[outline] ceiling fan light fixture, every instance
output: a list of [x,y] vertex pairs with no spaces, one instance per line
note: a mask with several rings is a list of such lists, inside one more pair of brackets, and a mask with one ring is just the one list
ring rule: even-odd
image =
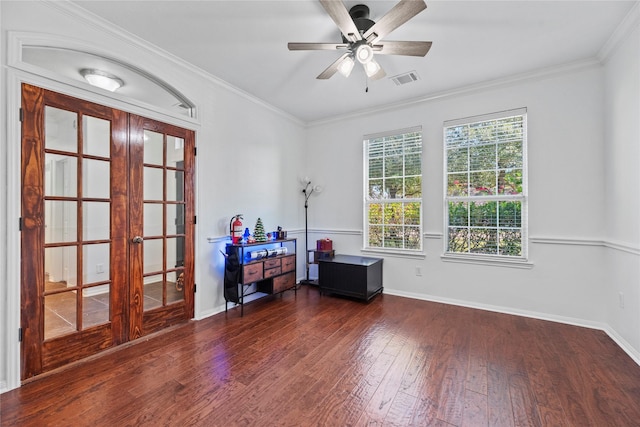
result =
[[113,92],[115,91],[124,85],[124,81],[114,75],[100,70],[94,69],[83,69],[79,72],[85,79],[90,84],[97,87]]
[[347,56],[341,63],[338,68],[338,71],[345,77],[349,77],[354,67],[355,62],[351,56]]
[[364,69],[366,74],[368,77],[372,77],[377,74],[381,67],[380,66],[376,61],[372,59],[368,62],[363,64]]
[[361,64],[366,64],[373,60],[373,55],[374,55],[372,47],[367,44],[362,44],[356,48],[355,53],[356,57]]

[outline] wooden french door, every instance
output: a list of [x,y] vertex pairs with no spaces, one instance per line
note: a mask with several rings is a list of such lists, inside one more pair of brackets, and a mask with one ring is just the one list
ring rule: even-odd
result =
[[21,377],[25,379],[193,317],[194,223],[194,132],[32,86],[24,84],[22,88],[22,166],[21,263]]

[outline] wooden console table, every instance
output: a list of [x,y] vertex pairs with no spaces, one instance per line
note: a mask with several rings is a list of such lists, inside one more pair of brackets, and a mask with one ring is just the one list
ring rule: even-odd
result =
[[362,299],[367,301],[383,291],[383,259],[367,257],[347,255],[336,255],[332,258],[319,259],[319,273],[318,282],[320,293],[332,293]]
[[[281,293],[289,289],[297,291],[296,282],[296,255],[297,249],[296,238],[264,242],[241,244],[227,244],[225,258],[224,286],[225,308],[226,312],[228,301],[241,305],[241,316],[243,316],[244,304],[251,300],[273,294]],[[287,250],[286,254],[262,257],[258,259],[248,260],[247,256],[251,251],[264,249],[283,248],[292,245],[292,251]]]

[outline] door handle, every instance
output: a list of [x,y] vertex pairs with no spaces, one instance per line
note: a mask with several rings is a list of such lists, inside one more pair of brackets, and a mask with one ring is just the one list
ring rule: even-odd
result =
[[136,236],[132,239],[132,243],[138,243],[138,244],[143,242],[143,238],[140,236]]

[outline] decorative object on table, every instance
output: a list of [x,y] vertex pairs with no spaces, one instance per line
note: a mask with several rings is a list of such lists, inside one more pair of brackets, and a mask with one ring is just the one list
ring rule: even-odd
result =
[[230,233],[231,239],[233,244],[239,244],[242,238],[242,229],[243,225],[241,221],[243,218],[243,214],[237,214],[231,218],[230,223]]
[[246,227],[243,236],[243,240],[245,243],[249,241],[249,239],[251,236],[250,232],[248,227]]
[[328,238],[324,238],[316,241],[316,249],[312,251],[313,253],[313,264],[318,264],[318,261],[322,259],[330,259],[335,256],[335,252],[333,248],[333,244],[332,240]]
[[245,256],[246,256],[247,261],[259,260],[265,258],[278,256],[283,255],[287,255],[288,251],[287,247],[283,247],[268,249],[263,249],[252,251],[247,252]]
[[308,244],[308,201],[310,197],[314,192],[319,193],[322,191],[322,187],[318,185],[312,186],[311,181],[308,177],[304,177],[301,181],[304,186],[302,190],[305,199],[304,203],[305,213],[305,239],[306,273],[306,280],[301,281],[301,283],[309,284],[312,283],[309,278],[309,262],[308,255],[309,251]]
[[332,241],[332,240],[328,238],[324,238],[324,239],[317,240],[316,247],[317,251],[329,251],[333,250]]
[[261,218],[258,218],[254,229],[253,238],[254,238],[256,242],[266,242],[267,238],[265,234],[264,226],[262,222]]
[[278,226],[277,229],[276,233],[275,231],[275,236],[276,240],[283,240],[287,238],[287,232],[283,230],[281,226]]

